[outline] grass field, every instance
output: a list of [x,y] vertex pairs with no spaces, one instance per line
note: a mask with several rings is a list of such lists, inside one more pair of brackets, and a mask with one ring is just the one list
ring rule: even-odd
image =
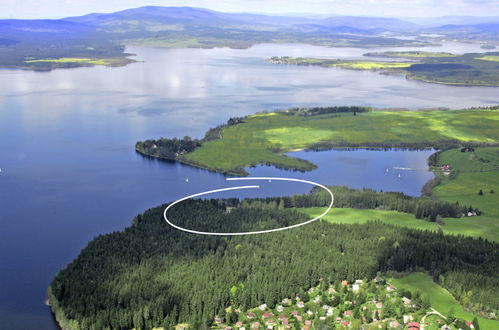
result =
[[[378,220],[389,224],[417,229],[436,231],[437,227],[436,223],[414,218],[416,217],[412,214],[404,213],[393,211],[365,209],[335,208],[327,215],[322,219],[331,223],[354,224],[359,224],[374,220]],[[445,234],[461,234],[474,237],[482,237],[494,241],[499,242],[499,237],[497,233],[499,229],[498,218],[481,216],[480,217],[452,218],[444,218],[445,225],[441,227]],[[299,210],[312,218],[317,216],[324,212],[324,208],[316,207],[318,208],[304,208]]]
[[371,112],[359,113],[355,116],[351,113],[307,116],[289,115],[282,113],[274,113],[251,116],[246,119],[244,123],[225,128],[222,132],[222,139],[203,143],[201,147],[184,156],[189,160],[196,162],[208,168],[229,171],[233,169],[239,169],[258,164],[270,164],[298,170],[309,170],[315,167],[309,163],[295,158],[285,157],[284,153],[292,150],[310,148],[313,144],[325,142],[333,146],[366,146],[393,147],[419,144],[432,144],[451,140],[493,143],[499,142],[499,110],[443,110],[421,111],[397,111],[377,110]]
[[454,298],[449,292],[432,281],[431,277],[426,274],[420,273],[414,273],[405,277],[397,279],[392,279],[390,282],[398,289],[403,288],[407,289],[414,293],[419,290],[422,295],[430,298],[430,305],[445,316],[453,309],[454,311],[454,316],[470,321],[476,316],[479,322],[481,329],[499,329],[499,321],[489,320],[468,312],[464,311],[463,307]]
[[394,58],[437,58],[456,57],[457,55],[449,53],[443,52],[437,52],[415,51],[409,51],[407,52],[390,52],[370,53],[363,54],[366,56],[389,57]]
[[483,60],[488,61],[499,62],[499,56],[495,56],[491,55],[490,56],[486,56],[475,58],[478,60]]
[[[499,193],[499,148],[495,147],[488,148],[476,148],[474,152],[461,152],[458,150],[449,150],[442,153],[439,157],[439,164],[443,165],[448,164],[455,173],[452,178],[446,179],[438,186],[433,189],[433,194],[437,197],[449,201],[459,201],[459,203],[476,207],[483,212],[481,216],[477,217],[470,217],[465,220],[480,225],[485,232],[479,236],[495,241],[499,241]],[[477,194],[482,189],[483,195]],[[467,229],[463,228],[464,232],[468,233]]]
[[113,66],[117,66],[124,65],[134,61],[126,58],[83,58],[63,57],[65,58],[41,59],[32,59],[23,61],[27,64],[52,64],[58,66],[64,67],[64,65],[94,65]]

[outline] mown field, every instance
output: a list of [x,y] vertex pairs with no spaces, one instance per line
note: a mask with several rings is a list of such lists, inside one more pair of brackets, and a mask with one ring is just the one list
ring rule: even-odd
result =
[[[331,223],[354,224],[360,224],[375,220],[394,225],[416,229],[436,231],[438,226],[435,222],[429,222],[424,220],[418,219],[412,214],[393,211],[364,209],[340,208],[335,208],[327,215],[322,219]],[[445,225],[440,226],[445,234],[460,234],[468,236],[485,238],[489,240],[499,242],[499,238],[497,234],[499,231],[498,217],[478,216],[480,217],[460,218],[444,218]],[[301,211],[307,214],[312,218],[317,216],[324,212],[324,208],[316,207],[318,208],[302,208]]]
[[193,152],[185,155],[186,159],[200,164],[207,168],[229,172],[258,164],[269,164],[297,170],[310,170],[314,168],[313,164],[298,159],[285,156],[286,152],[298,149],[315,148],[318,143],[321,147],[348,146],[406,147],[415,146],[430,146],[441,143],[470,141],[485,143],[499,143],[499,110],[456,110],[398,111],[378,110],[364,113],[338,113],[308,116],[304,115],[291,115],[284,112],[255,115],[247,118],[244,123],[224,128],[222,132],[222,139],[206,142]]
[[[488,148],[477,148],[472,152],[460,152],[460,150],[448,150],[439,155],[438,162],[441,165],[451,165],[451,169],[453,173],[450,178],[444,178],[443,182],[433,190],[434,195],[441,199],[449,201],[458,201],[463,204],[472,205],[478,208],[483,212],[481,216],[462,219],[465,221],[481,227],[487,231],[480,235],[480,236],[497,241],[499,240],[499,194],[496,192],[499,191],[499,148],[495,147]],[[479,194],[480,190],[484,194]]]
[[407,276],[389,281],[398,289],[404,288],[409,290],[413,293],[419,291],[424,296],[429,297],[431,306],[446,317],[452,309],[454,316],[471,321],[476,316],[479,322],[481,329],[499,329],[499,321],[489,320],[468,312],[464,310],[457,300],[447,291],[432,281],[431,277],[423,273],[414,273]]

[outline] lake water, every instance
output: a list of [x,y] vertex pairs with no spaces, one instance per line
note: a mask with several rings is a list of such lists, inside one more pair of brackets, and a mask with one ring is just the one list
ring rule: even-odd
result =
[[[272,65],[265,62],[265,58],[276,55],[307,56],[358,57],[368,50],[349,48],[335,49],[302,45],[260,45],[246,50],[216,49],[173,49],[129,48],[141,62],[120,68],[81,68],[40,73],[12,70],[0,70],[0,239],[0,323],[2,329],[55,328],[48,308],[43,305],[46,289],[56,272],[77,256],[80,250],[96,235],[122,229],[134,216],[148,208],[197,192],[227,186],[224,176],[182,165],[143,158],[134,152],[134,142],[148,138],[182,136],[201,137],[207,129],[226,121],[230,117],[251,114],[264,109],[279,109],[296,106],[359,105],[419,108],[426,107],[461,107],[498,104],[497,88],[456,87],[427,84],[375,73],[322,68]],[[298,152],[292,155],[305,158],[319,165],[319,169],[308,173],[284,171],[265,166],[250,169],[250,174],[307,178],[321,183],[400,191],[415,195],[432,175],[426,171],[426,159],[432,151],[359,151]],[[260,190],[238,195],[242,197],[300,193],[310,190],[308,185],[264,181]],[[480,51],[476,45],[449,44],[433,50],[457,52]],[[400,171],[393,167],[410,167],[414,171]],[[393,49],[369,49],[379,51]]]

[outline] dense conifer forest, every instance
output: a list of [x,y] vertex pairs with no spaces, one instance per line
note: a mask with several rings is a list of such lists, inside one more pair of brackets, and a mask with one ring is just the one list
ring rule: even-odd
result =
[[[340,280],[373,279],[379,272],[394,271],[426,271],[452,292],[466,292],[467,303],[481,310],[498,311],[497,295],[499,264],[499,245],[485,240],[407,229],[375,222],[359,225],[339,225],[318,221],[300,228],[269,234],[231,237],[194,235],[179,231],[167,225],[163,219],[164,205],[149,210],[135,218],[132,226],[122,231],[100,236],[93,240],[70,265],[57,275],[49,289],[50,302],[58,320],[63,327],[74,329],[122,329],[126,328],[147,329],[161,326],[167,328],[182,322],[188,323],[195,329],[207,328],[213,321],[214,317],[228,306],[239,306],[242,310],[265,303],[272,307],[284,297],[300,295],[321,280],[331,282]],[[183,202],[170,210],[169,216],[184,227],[217,231],[243,231],[258,228],[274,228],[304,221],[308,218],[294,209],[279,204],[281,200],[240,202],[236,199],[228,200],[199,200]]]

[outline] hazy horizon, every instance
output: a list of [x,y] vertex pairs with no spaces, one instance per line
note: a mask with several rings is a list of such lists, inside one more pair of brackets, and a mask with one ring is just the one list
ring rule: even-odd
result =
[[159,0],[100,0],[86,0],[75,3],[67,0],[47,0],[43,2],[36,0],[25,0],[20,7],[17,1],[8,0],[0,2],[0,19],[55,19],[73,16],[80,16],[93,13],[108,13],[147,6],[180,7],[191,7],[207,9],[227,13],[242,13],[287,16],[312,17],[345,16],[390,17],[413,19],[435,18],[450,16],[483,17],[499,17],[499,2],[494,0],[415,0],[411,3],[409,9],[406,1],[396,0],[311,0],[306,2],[298,1],[270,0],[256,0],[252,2],[247,2],[243,0],[222,0],[218,1],[208,0],[173,0],[169,1]]

